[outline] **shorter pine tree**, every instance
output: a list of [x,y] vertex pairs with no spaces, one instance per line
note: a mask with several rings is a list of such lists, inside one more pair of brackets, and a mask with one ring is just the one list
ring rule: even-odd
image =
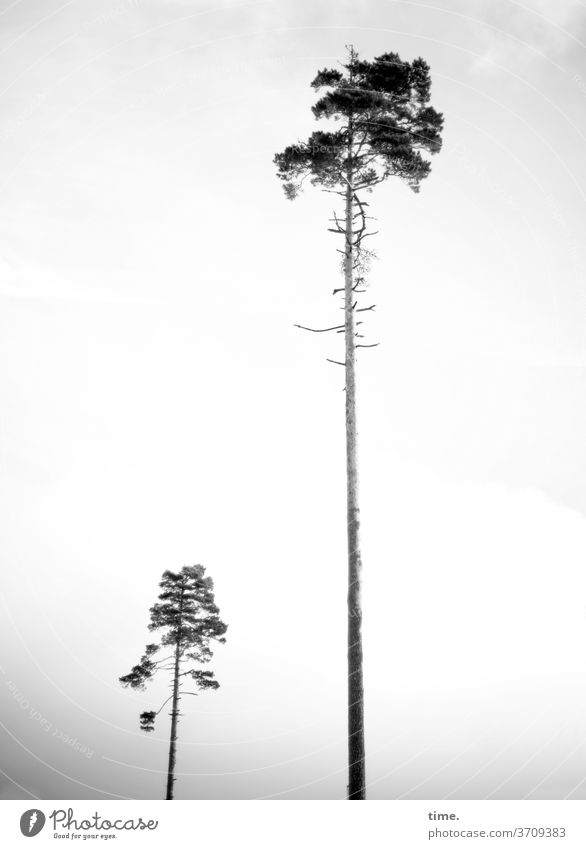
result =
[[[167,703],[172,700],[170,741],[166,795],[167,800],[173,799],[175,776],[177,733],[180,700],[183,695],[198,695],[193,692],[183,690],[182,682],[186,677],[197,690],[215,689],[219,687],[213,672],[201,670],[192,665],[210,662],[213,653],[209,644],[213,640],[224,644],[227,627],[219,618],[219,610],[215,603],[212,577],[204,577],[205,569],[202,565],[186,566],[177,574],[166,570],[159,585],[162,590],[158,597],[160,601],[150,609],[151,619],[148,629],[152,631],[165,629],[159,643],[149,643],[140,661],[128,674],[119,678],[120,684],[144,691],[147,682],[161,669],[172,671],[172,693],[158,711],[144,711],[140,716],[140,728],[148,733],[153,730],[156,717]],[[155,659],[156,654],[165,647],[172,647],[172,654],[159,660]]]

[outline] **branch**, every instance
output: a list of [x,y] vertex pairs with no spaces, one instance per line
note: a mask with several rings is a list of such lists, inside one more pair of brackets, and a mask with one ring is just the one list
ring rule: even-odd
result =
[[322,329],[315,329],[303,326],[296,324],[292,326],[311,332],[319,333],[323,332],[327,332],[335,330],[344,329],[344,325],[340,325]]
[[158,665],[163,663],[174,658],[174,657],[175,656],[171,655],[167,657],[155,662],[155,665]]
[[326,358],[327,361],[331,363],[340,365],[345,367],[347,363],[338,361],[332,359]]
[[387,178],[381,177],[365,183],[363,183],[356,186],[355,187],[356,190],[361,190],[365,188],[369,188],[375,185],[382,183]]
[[358,144],[358,148],[354,155],[357,159],[360,155],[363,145],[368,142],[368,133],[365,131],[363,131],[362,136],[362,138]]
[[365,202],[361,201],[355,190],[353,193],[353,199],[357,204],[359,208],[359,215],[361,219],[361,223],[358,229],[355,234],[355,244],[359,246],[362,236],[366,228],[366,214],[364,210],[364,206],[369,204]]
[[[343,328],[336,331],[338,333],[344,333],[346,328],[345,329],[345,325],[341,327]],[[358,321],[355,324],[355,326],[361,325],[364,322]]]
[[356,344],[355,347],[358,348],[371,348],[380,345],[380,343],[375,343],[373,344]]
[[159,714],[167,703],[173,698],[172,694],[171,696],[169,696],[161,706],[157,712],[156,710],[155,716]]
[[329,220],[335,222],[336,226],[340,232],[344,232],[345,234],[346,230],[345,227],[343,227],[339,219],[335,210],[333,212],[334,218]]
[[370,311],[374,311],[376,305],[373,304],[372,306],[359,308],[356,310],[357,312]]

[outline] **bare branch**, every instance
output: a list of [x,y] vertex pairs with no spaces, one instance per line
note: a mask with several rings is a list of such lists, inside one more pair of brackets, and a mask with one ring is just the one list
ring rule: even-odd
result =
[[155,715],[157,715],[161,712],[164,707],[173,697],[172,695],[165,700]]
[[345,367],[347,363],[338,361],[332,359],[326,358],[327,361],[331,363],[340,365]]
[[337,215],[336,211],[334,210],[333,215],[334,213],[334,218],[333,220],[335,221],[336,225],[342,232],[346,232],[346,229],[341,222]]
[[296,324],[292,326],[311,332],[319,333],[326,332],[337,330],[340,328],[344,329],[344,325],[340,325],[322,329],[315,329],[303,326]]
[[370,348],[375,347],[380,345],[380,343],[376,343],[372,344],[358,344],[354,347],[359,348]]

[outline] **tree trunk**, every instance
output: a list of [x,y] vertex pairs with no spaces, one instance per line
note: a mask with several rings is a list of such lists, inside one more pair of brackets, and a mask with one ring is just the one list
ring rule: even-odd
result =
[[181,645],[181,633],[183,602],[183,587],[181,593],[178,633],[175,651],[175,658],[173,688],[173,695],[171,715],[171,726],[167,781],[166,800],[171,800],[174,798],[173,793],[173,789],[175,778],[176,752],[177,730],[179,710],[178,708],[179,698],[179,680]]
[[348,798],[352,800],[365,800],[364,696],[363,691],[361,578],[362,566],[360,549],[357,460],[356,395],[355,360],[354,263],[353,202],[352,175],[349,167],[345,201],[345,237],[346,241],[344,263],[345,291],[345,339],[347,502],[348,568],[348,743],[349,767]]

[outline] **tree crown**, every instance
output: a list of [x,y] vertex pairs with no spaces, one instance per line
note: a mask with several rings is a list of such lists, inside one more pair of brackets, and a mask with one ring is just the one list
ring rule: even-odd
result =
[[350,180],[354,190],[369,189],[391,176],[397,176],[416,191],[430,171],[430,162],[421,155],[421,150],[432,154],[440,151],[443,116],[429,105],[431,82],[428,64],[421,58],[404,63],[396,53],[384,53],[370,62],[359,59],[358,55],[351,46],[342,70],[326,69],[320,70],[311,84],[316,91],[328,89],[311,108],[316,119],[333,119],[341,122],[340,128],[333,131],[317,130],[304,142],[289,146],[275,156],[278,175],[283,182],[286,195],[291,199],[297,196],[303,180],[308,176],[311,183],[327,189],[344,191]]
[[[202,565],[185,566],[179,573],[164,571],[160,585],[161,591],[158,597],[159,601],[150,608],[149,631],[164,630],[159,643],[148,643],[139,663],[126,675],[119,678],[121,685],[143,690],[159,669],[170,669],[165,665],[169,658],[159,661],[154,660],[154,656],[163,646],[174,646],[180,659],[201,663],[207,663],[213,655],[209,644],[213,640],[224,644],[227,626],[219,617],[219,610],[214,600],[213,583],[211,577],[205,577],[205,569]],[[191,668],[180,675],[188,676],[198,689],[217,689],[219,685],[212,672]],[[152,730],[157,712],[147,711],[141,714],[141,729],[148,731]]]

